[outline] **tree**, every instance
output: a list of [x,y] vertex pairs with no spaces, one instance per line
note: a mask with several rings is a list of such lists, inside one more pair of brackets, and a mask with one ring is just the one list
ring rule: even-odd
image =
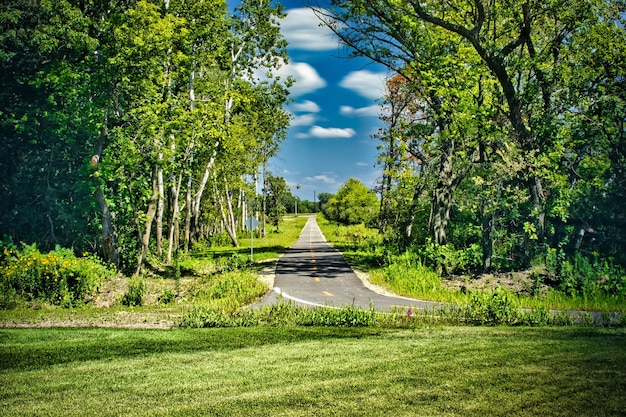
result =
[[265,182],[267,189],[268,200],[267,201],[267,208],[268,218],[271,224],[278,230],[281,221],[286,213],[286,208],[283,202],[284,197],[290,192],[284,178],[275,176],[268,172]]
[[[366,56],[400,74],[407,86],[401,97],[391,95],[389,99],[399,104],[408,102],[427,118],[426,122],[412,121],[400,112],[389,120],[389,130],[384,133],[386,159],[395,152],[400,137],[410,138],[406,150],[420,165],[420,173],[432,173],[433,180],[425,185],[432,195],[431,225],[436,243],[445,243],[453,201],[472,201],[467,207],[474,207],[483,231],[484,266],[489,267],[501,197],[515,196],[515,207],[508,211],[513,217],[501,223],[512,236],[524,235],[520,258],[527,262],[545,244],[555,245],[565,237],[575,198],[570,192],[580,173],[572,172],[579,163],[590,162],[589,146],[582,147],[576,138],[589,135],[592,120],[608,108],[619,109],[623,98],[620,54],[619,42],[601,42],[599,32],[609,36],[603,39],[624,39],[623,3],[598,0],[584,3],[575,1],[521,2],[406,1],[391,0],[369,1],[354,0],[347,2],[331,1],[331,8],[314,7],[315,12],[356,55]],[[593,142],[595,153],[607,162],[611,153],[616,161],[622,153],[613,146],[623,138],[623,118],[618,111],[605,113],[612,128],[595,137],[612,138]],[[590,176],[619,178],[619,162],[608,171],[598,169]],[[502,177],[499,164],[514,160],[514,155],[523,159]],[[591,104],[582,100],[590,91],[597,101]],[[388,193],[392,177],[386,175],[383,190]],[[385,159],[386,172],[391,173],[395,166]],[[598,106],[610,96],[613,106]],[[584,93],[577,89],[584,85],[592,89]],[[586,132],[569,130],[575,125]],[[464,183],[462,192],[468,195],[459,196],[459,188]],[[593,204],[601,202],[595,195]]]
[[187,250],[196,240],[227,229],[236,246],[237,229],[242,227],[251,188],[242,178],[255,173],[277,150],[288,125],[288,115],[283,108],[291,81],[273,77],[271,71],[287,61],[285,42],[279,31],[279,19],[284,15],[282,6],[271,2],[244,1],[231,15],[224,0],[184,1],[64,1],[60,3],[15,1],[4,2],[0,7],[0,65],[4,71],[0,76],[0,131],[5,139],[0,145],[0,169],[8,201],[0,209],[0,230],[18,241],[39,242],[44,249],[59,244],[83,250],[100,250],[101,255],[128,272],[140,273],[148,259],[170,263],[177,249]]
[[346,224],[370,224],[375,221],[378,209],[378,201],[376,195],[361,182],[351,177],[347,182],[342,185],[338,191],[326,204],[325,214],[328,219]]
[[41,249],[51,249],[58,245],[73,247],[79,250],[94,250],[97,244],[97,227],[98,219],[95,215],[87,164],[97,140],[92,133],[97,130],[96,120],[103,115],[93,98],[90,67],[93,63],[93,53],[97,40],[90,36],[91,21],[69,2],[54,3],[49,1],[29,2],[16,0],[3,2],[0,6],[0,137],[0,173],[3,201],[0,207],[0,233],[12,236],[14,241],[37,242]]

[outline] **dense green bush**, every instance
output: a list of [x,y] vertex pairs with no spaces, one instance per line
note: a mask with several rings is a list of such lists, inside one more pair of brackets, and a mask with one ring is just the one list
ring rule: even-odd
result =
[[121,304],[127,306],[139,306],[143,305],[144,299],[147,289],[145,281],[141,278],[133,278],[128,281],[128,287],[126,293],[122,296],[121,300]]
[[426,264],[435,268],[443,275],[447,275],[459,273],[466,273],[479,270],[482,266],[482,251],[479,244],[472,244],[463,249],[455,249],[451,244],[441,245],[436,245],[429,242],[415,248],[416,253]]
[[257,278],[256,274],[249,270],[236,270],[232,271],[226,271],[220,274],[216,274],[206,278],[206,281],[202,283],[202,288],[194,294],[194,298],[198,304],[208,306],[212,309],[223,310],[229,312],[235,310],[241,306],[248,304],[257,299],[265,293],[267,289]]
[[508,324],[506,325],[518,324],[522,318],[521,310],[510,295],[510,294],[504,291],[496,291],[492,293],[480,291],[482,292],[471,292],[469,299],[469,303],[463,307],[465,319],[472,324],[491,325]]
[[354,178],[351,178],[342,185],[338,191],[324,206],[324,214],[329,219],[344,224],[372,224],[376,219],[378,215],[379,204],[376,195],[362,183]]
[[579,254],[568,258],[563,251],[553,248],[549,248],[545,256],[546,271],[550,279],[556,283],[558,290],[571,297],[593,298],[598,297],[626,297],[626,271],[613,263],[611,259],[600,260],[595,253],[592,260]]
[[15,305],[19,300],[28,301],[37,300],[67,307],[76,306],[84,303],[98,288],[102,281],[114,275],[113,269],[106,266],[96,257],[84,252],[81,257],[77,257],[71,250],[57,247],[54,251],[42,254],[35,245],[24,245],[20,248],[10,243],[0,243],[0,250],[2,254],[0,258],[0,285],[3,296],[0,300],[0,307],[7,308]]

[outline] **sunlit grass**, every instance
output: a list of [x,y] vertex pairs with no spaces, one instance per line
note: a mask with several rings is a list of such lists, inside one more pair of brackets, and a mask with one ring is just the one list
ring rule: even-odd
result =
[[526,328],[428,327],[406,330],[315,328],[261,328],[157,331],[25,329],[21,330],[0,330],[0,415],[97,416],[117,415],[304,416],[519,416],[622,415],[626,409],[626,335],[623,330],[576,328]]
[[[339,226],[330,222],[320,215],[317,220],[328,241],[334,246],[343,252],[346,259],[354,268],[361,269],[369,273],[371,282],[400,295],[430,301],[464,304],[468,302],[471,294],[447,288],[442,284],[442,278],[434,271],[416,260],[412,265],[403,264],[404,260],[385,265],[389,260],[382,255],[380,244],[376,245],[375,230],[363,231],[363,226]],[[597,293],[594,297],[568,296],[555,290],[550,290],[544,295],[533,296],[510,293],[510,297],[520,308],[529,309],[562,310],[593,311],[626,313],[626,301],[623,295],[610,296]]]
[[273,226],[266,225],[266,237],[260,237],[260,230],[261,226],[256,230],[252,238],[249,233],[243,233],[238,236],[239,248],[230,245],[205,247],[199,244],[196,250],[191,251],[190,259],[199,259],[202,261],[210,257],[219,257],[230,256],[234,254],[245,256],[250,256],[252,247],[252,254],[255,262],[260,262],[276,258],[283,253],[296,242],[302,230],[308,219],[308,216],[286,216],[280,226],[277,232]]

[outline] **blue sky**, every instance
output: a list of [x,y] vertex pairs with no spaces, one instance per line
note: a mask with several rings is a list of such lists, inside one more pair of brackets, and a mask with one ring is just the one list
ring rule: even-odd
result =
[[376,165],[378,141],[370,137],[383,125],[378,116],[381,110],[376,101],[384,95],[384,81],[388,73],[382,66],[373,64],[366,58],[347,59],[348,51],[339,45],[329,30],[319,26],[319,21],[310,9],[303,7],[303,0],[282,0],[288,15],[281,23],[281,31],[289,43],[289,64],[280,69],[279,74],[292,76],[297,80],[291,91],[291,96],[294,100],[287,108],[293,117],[287,139],[283,142],[280,153],[270,161],[268,168],[275,175],[283,176],[292,189],[292,193],[303,199],[313,201],[314,193],[327,192],[334,193],[349,177],[357,178],[371,188],[380,177],[382,170]]

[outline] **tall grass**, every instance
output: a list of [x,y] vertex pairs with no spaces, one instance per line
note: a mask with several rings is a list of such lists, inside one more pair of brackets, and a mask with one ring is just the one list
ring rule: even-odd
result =
[[184,312],[178,324],[184,328],[206,328],[270,326],[274,327],[295,326],[368,327],[393,328],[415,328],[426,324],[495,326],[500,325],[516,326],[579,325],[596,325],[616,327],[626,327],[626,317],[622,314],[601,317],[584,314],[554,314],[544,309],[522,310],[517,301],[507,293],[502,291],[496,291],[491,293],[483,292],[472,293],[467,302],[443,304],[428,310],[413,310],[398,309],[391,311],[380,311],[373,308],[365,309],[354,306],[347,306],[340,308],[298,306],[292,303],[281,302],[255,309],[240,309],[227,311],[223,309],[204,305],[196,305]]
[[264,294],[268,290],[257,278],[256,274],[249,269],[230,271],[201,280],[197,285],[197,289],[193,292],[193,304],[202,306],[209,309],[222,311],[228,313],[233,311],[256,300]]
[[[320,215],[317,221],[328,240],[343,253],[348,261],[353,267],[368,270],[373,283],[385,287],[398,294],[419,299],[461,304],[472,303],[474,295],[465,291],[450,290],[444,286],[440,272],[425,263],[422,252],[407,251],[401,254],[394,253],[393,248],[388,248],[383,245],[382,239],[374,229],[364,230],[364,226],[341,226],[331,223]],[[577,257],[577,269],[566,262],[563,281],[559,287],[548,290],[544,295],[530,295],[508,292],[506,296],[520,306],[527,309],[542,310],[568,310],[618,312],[622,317],[626,312],[626,277],[621,270],[602,264],[594,271],[592,265]],[[487,297],[492,294],[487,290]]]

